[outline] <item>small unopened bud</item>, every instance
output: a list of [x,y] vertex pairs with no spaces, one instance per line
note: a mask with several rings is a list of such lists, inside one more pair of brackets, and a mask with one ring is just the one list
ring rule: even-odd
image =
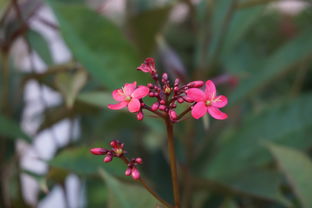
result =
[[143,159],[139,157],[135,159],[135,162],[139,164],[142,164],[143,163]]
[[132,169],[131,168],[127,168],[125,172],[126,177],[127,176],[130,176],[132,172]]
[[159,108],[160,110],[165,111],[166,107],[165,105],[160,105]]
[[177,92],[179,89],[179,87],[174,87],[174,91]]
[[151,106],[152,111],[154,111],[158,110],[159,106],[159,104],[160,103],[156,102]]
[[148,83],[147,86],[149,88],[153,88],[154,87],[152,83]]
[[173,110],[169,110],[169,115],[171,120],[176,120],[177,119],[177,115],[175,111]]
[[203,86],[204,84],[204,82],[202,81],[194,81],[189,83],[188,82],[187,87],[192,88],[199,88]]
[[181,97],[180,97],[177,99],[178,103],[183,103],[184,101],[185,100]]
[[106,163],[113,161],[112,160],[112,156],[108,155],[104,158],[103,162],[104,161]]
[[132,169],[131,175],[134,180],[138,180],[140,177],[140,173],[138,169],[134,167]]
[[165,103],[165,100],[161,100],[160,103],[162,105],[166,104]]
[[194,101],[192,99],[186,96],[184,96],[183,99],[187,102],[192,103]]
[[178,86],[180,83],[180,79],[178,77],[176,80],[175,78],[174,86]]
[[154,97],[155,96],[153,92],[150,92],[149,95],[149,97]]
[[93,148],[89,150],[91,151],[90,152],[95,155],[103,155],[107,154],[108,150],[107,150],[103,148]]
[[168,76],[167,73],[164,73],[162,76],[163,81],[164,80],[168,80]]
[[140,110],[137,114],[137,119],[139,120],[143,120],[144,116],[143,112],[141,111]]

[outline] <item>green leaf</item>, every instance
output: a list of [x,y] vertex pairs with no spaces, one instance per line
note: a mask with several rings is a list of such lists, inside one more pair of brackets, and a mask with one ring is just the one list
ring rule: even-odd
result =
[[128,21],[129,28],[134,39],[138,46],[141,50],[141,55],[146,56],[152,52],[155,49],[156,41],[155,41],[157,33],[159,33],[166,22],[167,19],[170,11],[171,11],[171,6],[167,6],[165,7],[158,8],[151,10],[147,10],[136,15],[130,18]]
[[[277,105],[272,106],[264,111],[243,121],[234,133],[225,138],[227,140],[218,146],[218,150],[209,163],[209,164],[203,167],[203,176],[222,183],[226,182],[230,186],[234,184],[238,177],[246,171],[253,172],[260,167],[269,163],[272,159],[267,150],[263,147],[262,143],[266,141],[272,141],[301,149],[305,149],[312,146],[312,141],[310,138],[312,135],[312,117],[310,116],[312,113],[312,94],[308,94],[289,102],[285,101]],[[249,192],[253,192],[257,189],[256,185],[253,189],[251,186]],[[267,186],[269,186],[272,181],[267,180]],[[245,180],[244,176],[241,180]]]
[[88,104],[89,104],[103,108],[107,108],[108,103],[109,104],[111,104],[114,102],[110,93],[102,92],[83,92],[85,93],[80,93],[77,98],[79,100]]
[[296,194],[303,208],[308,208],[312,207],[312,200],[311,196],[312,190],[312,161],[306,155],[301,152],[294,149],[277,145],[269,144],[268,146],[273,155],[277,162],[280,169],[285,175],[288,181],[291,185],[295,194]]
[[105,86],[109,89],[115,89],[121,86],[126,82],[131,82],[141,80],[146,75],[143,73],[139,73],[136,69],[140,64],[137,53],[123,35],[119,28],[107,19],[94,12],[81,4],[69,4],[51,1],[49,2],[55,13],[59,22],[61,31],[67,45],[68,45],[76,59],[89,71],[94,79]]
[[16,139],[22,139],[29,143],[31,143],[31,138],[26,134],[23,131],[18,124],[14,121],[2,115],[0,115],[0,135],[6,138],[15,140]]
[[[103,168],[113,174],[120,176],[124,176],[124,172],[126,168],[126,166],[122,161],[117,158],[108,164],[104,163],[103,160],[104,156],[98,156],[92,155],[87,147],[75,147],[73,148],[69,148],[65,149],[55,156],[56,157],[49,161],[49,164],[54,167],[59,168],[73,172],[82,175],[86,175],[93,174],[97,173],[99,168]],[[93,148],[92,146],[88,148]]]
[[107,172],[102,169],[101,169],[100,173],[109,188],[110,193],[109,202],[109,207],[136,208],[140,208],[155,207],[159,203],[148,191],[137,185],[133,185],[122,183],[117,180]]
[[53,63],[52,55],[49,46],[48,48],[48,43],[45,39],[41,34],[34,30],[28,30],[28,33],[27,31],[26,36],[31,46],[38,54],[47,65],[52,65]]
[[208,175],[213,178],[225,178],[245,170],[265,164],[271,161],[270,155],[263,146],[262,143],[268,141],[272,141],[301,149],[305,149],[312,146],[312,141],[310,138],[312,135],[312,117],[309,115],[312,115],[312,94],[307,94],[293,100],[282,102],[267,109],[260,113],[250,117],[242,122],[235,132],[228,136],[223,144],[220,144],[218,148],[219,150],[206,168]]
[[253,73],[248,79],[243,80],[240,84],[234,91],[230,98],[232,105],[238,101],[253,93],[260,88],[263,87],[271,81],[278,78],[284,72],[288,71],[288,70],[297,68],[301,64],[309,60],[312,56],[312,48],[311,29],[307,29],[307,30],[303,32],[297,37],[290,41],[279,49],[268,59],[264,65],[263,69],[258,71],[257,73]]
[[87,80],[87,74],[84,70],[79,70],[73,73],[67,73],[65,72],[57,74],[55,78],[55,82],[56,86],[60,91],[64,97],[65,99],[66,106],[70,109],[73,105],[77,95],[81,89],[85,84]]
[[232,19],[225,37],[223,45],[223,53],[228,54],[226,53],[233,52],[234,51],[232,51],[235,47],[244,37],[249,30],[254,24],[262,15],[265,7],[263,6],[257,6],[253,7],[244,9],[240,9],[234,14],[233,19]]

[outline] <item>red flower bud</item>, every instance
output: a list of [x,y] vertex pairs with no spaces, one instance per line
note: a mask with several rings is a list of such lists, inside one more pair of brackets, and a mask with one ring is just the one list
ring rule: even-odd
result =
[[144,116],[143,112],[141,111],[140,110],[137,114],[137,119],[139,120],[143,120]]
[[203,86],[204,84],[204,82],[202,81],[194,81],[189,83],[188,82],[187,87],[192,88],[199,88]]
[[139,164],[142,164],[143,163],[143,159],[139,157],[135,159],[135,162]]
[[106,153],[109,151],[104,148],[93,148],[89,150],[91,151],[90,152],[95,155],[103,155],[108,154]]
[[138,169],[134,167],[133,166],[131,174],[133,179],[136,180],[138,180],[140,177],[140,173]]
[[176,120],[177,119],[177,115],[175,111],[173,110],[169,110],[169,115],[171,120]]
[[106,163],[110,162],[111,160],[112,162],[112,156],[108,155],[103,159],[105,160],[102,160]]
[[151,106],[152,111],[154,111],[158,110],[159,106],[159,104],[160,103],[156,102]]
[[132,172],[132,169],[131,168],[127,168],[125,172],[126,177],[127,176],[130,176]]

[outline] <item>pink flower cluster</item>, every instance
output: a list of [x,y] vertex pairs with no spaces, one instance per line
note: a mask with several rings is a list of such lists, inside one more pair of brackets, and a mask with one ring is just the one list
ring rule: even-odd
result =
[[127,153],[124,149],[124,144],[117,140],[113,140],[109,143],[112,148],[113,149],[109,150],[105,148],[94,148],[90,149],[90,152],[95,155],[105,155],[104,159],[102,160],[106,163],[111,162],[115,156],[116,157],[122,159],[123,161],[127,163],[128,168],[126,169],[125,173],[126,177],[131,175],[133,179],[137,180],[140,179],[140,173],[136,166],[142,164],[143,162],[142,158],[138,157],[138,158],[131,159],[130,161],[123,155]]
[[[137,113],[137,119],[141,121],[144,117],[143,109],[155,112],[158,116],[167,117],[173,122],[178,122],[185,114],[178,115],[176,111],[177,105],[185,102],[190,103],[190,107],[191,115],[196,119],[203,117],[206,113],[210,114],[214,119],[223,120],[228,117],[226,113],[221,112],[219,109],[227,105],[228,101],[224,95],[217,96],[215,84],[210,80],[204,82],[199,80],[190,82],[190,83],[182,85],[179,79],[175,79],[173,86],[171,86],[167,73],[162,74],[161,78],[159,81],[154,59],[152,58],[147,58],[137,69],[142,72],[149,73],[153,79],[155,83],[150,83],[145,86],[137,86],[137,82],[127,83],[120,89],[114,90],[112,93],[113,98],[119,103],[108,105],[108,109],[117,110],[127,107],[130,113]],[[158,100],[148,107],[143,101],[143,98],[148,97],[155,98]],[[205,90],[200,89],[205,85]]]

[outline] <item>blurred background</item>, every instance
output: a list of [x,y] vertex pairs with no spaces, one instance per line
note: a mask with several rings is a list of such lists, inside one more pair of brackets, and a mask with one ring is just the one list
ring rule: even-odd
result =
[[113,101],[110,91],[121,87],[124,83],[137,81],[141,86],[151,81],[147,75],[136,70],[146,57],[155,57],[158,72],[167,72],[173,81],[178,76],[183,82],[213,79],[220,93],[229,97],[229,105],[223,110],[229,114],[227,121],[217,121],[207,117],[197,120],[191,118],[175,125],[177,153],[183,208],[282,208],[287,207],[312,208],[312,30],[312,2],[308,0],[105,0],[0,0],[0,93],[0,207],[9,208],[13,207],[68,208],[90,207],[133,208],[161,207],[143,188],[129,177],[124,176],[125,165],[116,159],[108,164],[104,164],[101,157],[92,156],[88,150],[93,147],[106,147],[110,139],[118,139],[125,143],[129,157],[143,157],[144,163],[139,169],[150,185],[167,201],[173,202],[166,146],[166,135],[161,120],[145,116],[144,121],[137,121],[136,116],[125,111],[109,111],[106,106]]

